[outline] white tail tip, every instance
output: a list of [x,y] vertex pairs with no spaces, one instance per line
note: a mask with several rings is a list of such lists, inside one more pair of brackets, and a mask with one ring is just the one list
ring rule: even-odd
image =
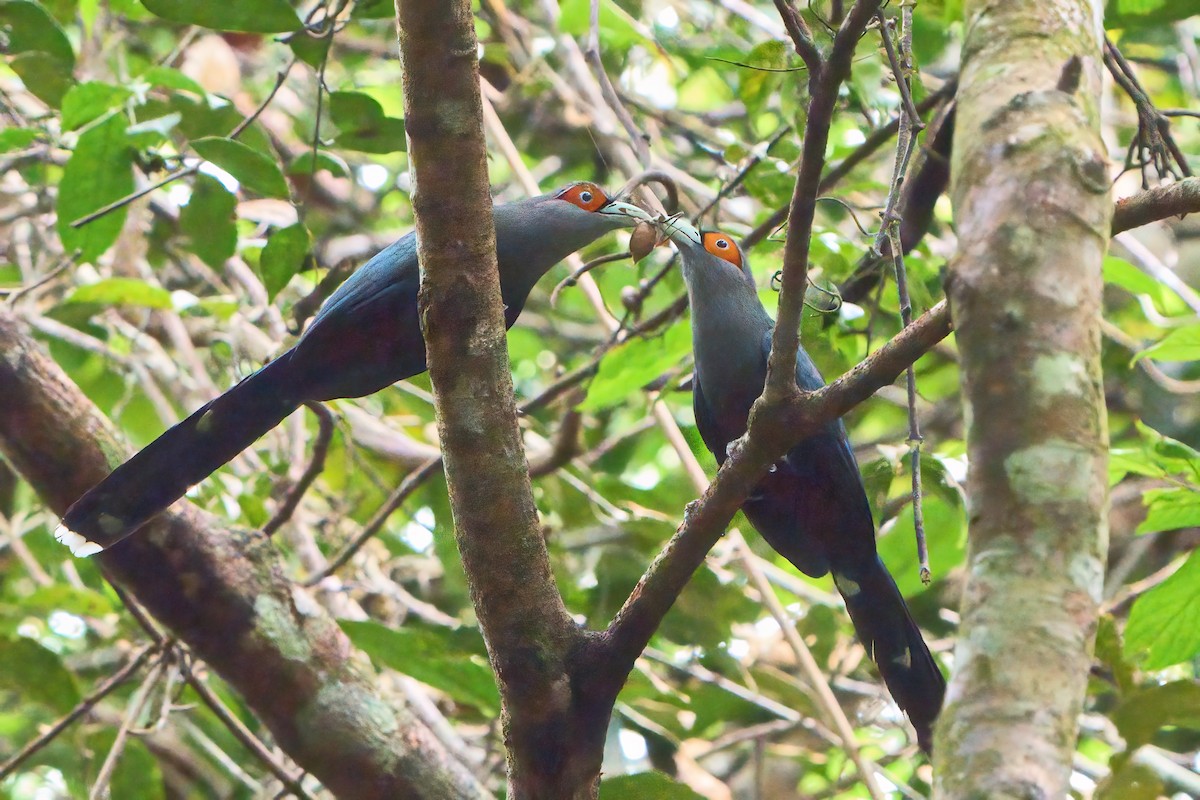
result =
[[88,557],[100,552],[104,549],[101,545],[91,541],[69,529],[64,524],[59,524],[53,534],[55,539],[69,548],[72,554],[77,557]]

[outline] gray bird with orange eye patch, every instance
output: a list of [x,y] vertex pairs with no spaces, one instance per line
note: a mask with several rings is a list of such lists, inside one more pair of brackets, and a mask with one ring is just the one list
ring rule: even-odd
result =
[[[418,318],[417,295],[420,281],[415,234],[409,233],[376,255],[339,287],[323,306],[295,346],[163,434],[73,503],[54,535],[77,555],[90,555],[119,542],[275,426],[304,402],[364,396],[426,370],[426,352]],[[506,326],[513,325],[535,283],[559,261],[607,233],[651,218],[641,208],[612,199],[593,182],[577,182],[545,195],[494,207],[497,255]]]
[[[913,723],[922,750],[931,751],[932,727],[943,702],[946,683],[896,585],[877,554],[873,519],[861,478],[843,423],[839,419],[793,447],[764,477],[742,507],[747,518],[774,550],[812,578],[832,573],[858,635],[880,671],[891,694]],[[732,238],[720,232],[701,232],[686,222],[666,221],[662,226],[680,252],[690,302],[695,366],[693,405],[699,434],[720,465],[726,458],[728,445],[746,433],[749,410],[764,388],[774,323],[760,302],[749,266]],[[817,390],[825,383],[803,347],[797,353],[796,384],[803,390]]]

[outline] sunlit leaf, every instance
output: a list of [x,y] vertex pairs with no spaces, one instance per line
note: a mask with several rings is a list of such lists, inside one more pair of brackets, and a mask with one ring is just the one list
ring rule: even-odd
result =
[[23,637],[0,637],[0,663],[6,665],[0,671],[0,688],[37,702],[59,713],[64,713],[72,708],[79,700],[79,693],[73,678],[63,665],[59,656],[31,639]]
[[631,393],[660,377],[668,370],[673,368],[690,349],[691,339],[690,331],[686,325],[676,324],[662,336],[635,340],[608,353],[602,361],[597,374],[589,386],[587,399],[579,407],[587,411],[597,411],[625,401]]
[[1132,693],[1112,712],[1112,719],[1121,735],[1125,739],[1127,750],[1132,751],[1149,742],[1156,732],[1165,725],[1180,725],[1192,728],[1200,728],[1200,682],[1189,680],[1180,680],[1148,687]]
[[64,130],[73,130],[98,118],[111,109],[119,108],[130,95],[130,91],[126,88],[95,81],[73,85],[62,100],[62,126]]
[[88,130],[80,136],[73,153],[65,167],[58,193],[58,231],[67,252],[80,248],[80,262],[93,261],[114,243],[124,224],[128,207],[118,208],[78,228],[72,227],[71,223],[128,195],[133,191],[132,154],[127,142],[125,121],[117,114],[106,121]]
[[211,267],[218,268],[235,252],[237,243],[236,214],[237,199],[220,182],[208,175],[198,174],[195,180],[189,202],[180,211],[180,229],[190,239],[190,250]]
[[93,303],[105,306],[123,305],[159,309],[172,308],[170,293],[164,288],[151,285],[142,280],[131,278],[114,277],[78,287],[68,296],[66,303]]
[[1200,325],[1192,325],[1173,329],[1161,340],[1155,344],[1143,350],[1135,356],[1134,361],[1147,357],[1159,361],[1171,362],[1190,361],[1200,361]]
[[482,640],[477,631],[440,628],[418,628],[411,626],[400,629],[391,629],[373,622],[355,622],[343,620],[340,624],[352,641],[379,664],[396,670],[447,693],[457,702],[475,707],[486,716],[499,712],[499,695],[490,668],[482,654]]
[[675,782],[665,775],[657,772],[647,772],[638,774],[618,776],[604,779],[601,783],[599,793],[600,800],[627,800],[632,797],[641,800],[702,800],[702,796],[683,784]]
[[274,297],[303,266],[311,249],[311,236],[302,222],[274,232],[269,239],[261,255],[260,268],[265,286],[270,297]]
[[246,188],[267,197],[287,198],[289,193],[287,183],[277,164],[265,155],[236,140],[218,137],[207,137],[191,141],[191,145],[199,155],[228,172]]
[[383,154],[406,150],[407,142],[403,120],[386,116],[382,107],[376,99],[364,93],[344,91],[331,93],[329,97],[331,118],[340,131],[335,141],[338,147],[372,153]]
[[1133,606],[1125,632],[1125,652],[1132,658],[1141,657],[1141,662],[1147,669],[1159,669],[1188,660],[1200,652],[1200,549],[1193,552],[1181,567],[1167,580],[1138,597]]
[[22,149],[36,141],[40,134],[38,130],[31,128],[21,128],[11,127],[0,131],[0,153],[4,153]]
[[1148,511],[1146,518],[1138,525],[1137,534],[1181,529],[1200,526],[1200,490],[1189,487],[1173,487],[1147,490],[1143,495]]
[[301,27],[301,21],[286,0],[240,0],[236,2],[216,3],[205,0],[141,0],[146,8],[157,16],[176,22],[218,30],[254,33],[279,33],[295,31]]

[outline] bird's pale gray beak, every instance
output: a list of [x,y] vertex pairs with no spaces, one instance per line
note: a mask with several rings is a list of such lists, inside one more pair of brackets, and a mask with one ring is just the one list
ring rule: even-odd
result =
[[654,218],[649,213],[633,204],[614,200],[598,210],[598,214],[624,217],[628,218],[628,223],[631,228],[641,221],[653,222]]
[[673,217],[665,220],[660,223],[663,230],[676,245],[700,246],[702,242],[701,232],[683,217]]

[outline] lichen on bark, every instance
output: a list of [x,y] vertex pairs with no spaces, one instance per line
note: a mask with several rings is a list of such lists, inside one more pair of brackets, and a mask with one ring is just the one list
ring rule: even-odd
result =
[[1111,206],[1098,118],[1102,35],[1098,0],[1015,1],[1010,3],[968,2],[953,168],[953,193],[960,254],[952,261],[948,292],[963,364],[971,507],[968,581],[964,591],[961,635],[936,746],[936,797],[1065,797],[1089,666],[1104,569],[1107,432],[1099,356],[1101,265],[1109,234]]

